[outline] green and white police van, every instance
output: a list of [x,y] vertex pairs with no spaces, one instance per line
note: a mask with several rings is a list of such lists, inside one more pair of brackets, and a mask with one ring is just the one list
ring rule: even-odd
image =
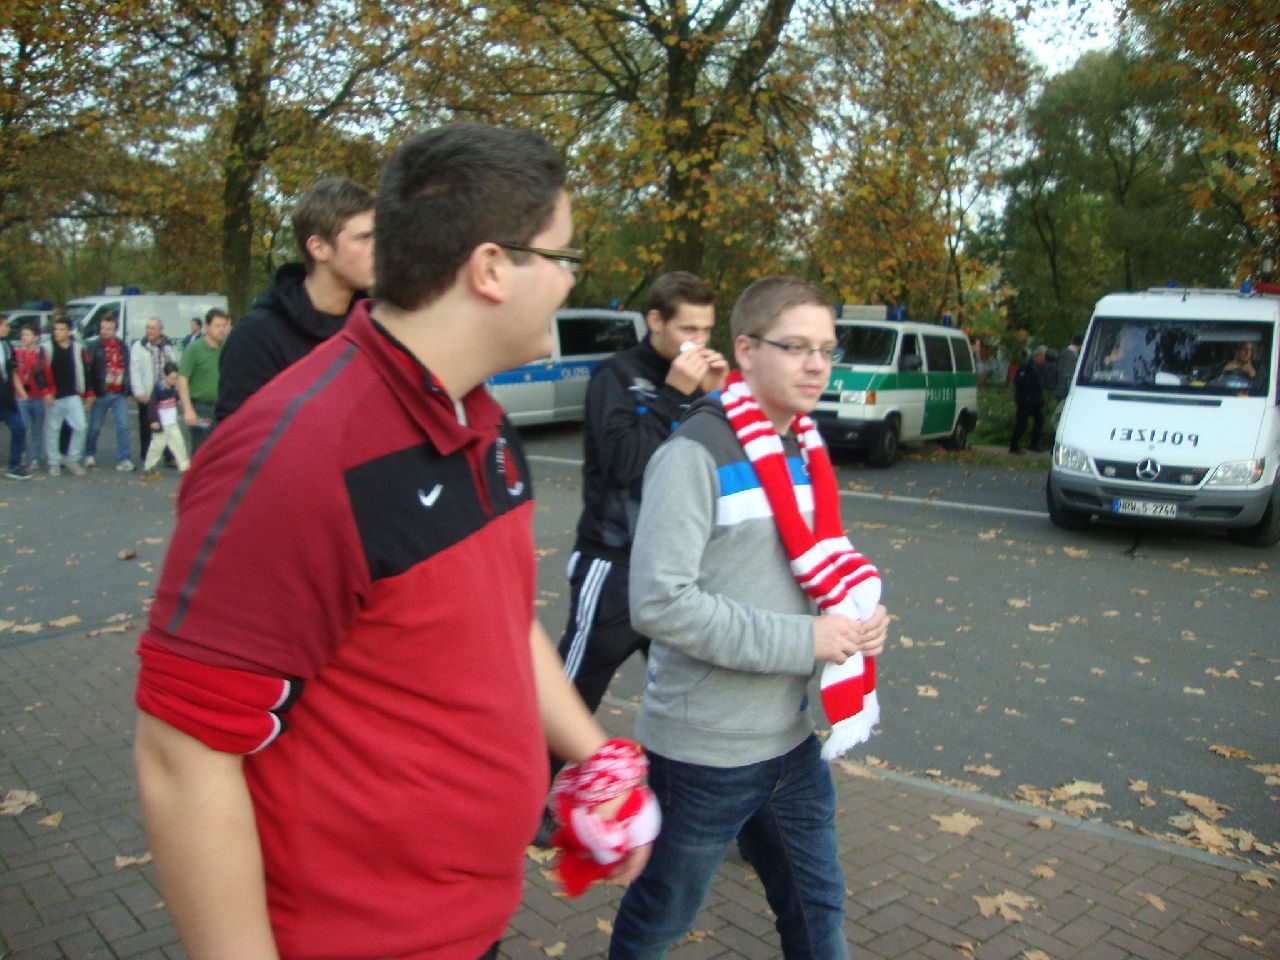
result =
[[1276,344],[1280,343],[1280,295],[1242,295],[1238,291],[1158,288],[1141,293],[1108,295],[1097,303],[1057,430],[1046,492],[1050,520],[1062,529],[1083,529],[1094,516],[1130,522],[1226,529],[1238,541],[1262,547],[1280,542],[1280,378]]
[[835,326],[841,358],[834,362],[828,386],[812,415],[828,445],[837,449],[865,449],[872,466],[891,466],[901,441],[941,439],[954,449],[964,449],[979,415],[975,366],[968,338],[961,330],[938,325],[888,319],[886,307],[845,307]]

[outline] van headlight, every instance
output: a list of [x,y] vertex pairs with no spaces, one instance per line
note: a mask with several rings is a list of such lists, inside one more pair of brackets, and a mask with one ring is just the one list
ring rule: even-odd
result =
[[1265,458],[1224,462],[1218,466],[1208,480],[1206,485],[1222,485],[1243,486],[1257,482],[1262,477],[1265,467]]
[[1062,444],[1055,444],[1053,451],[1053,459],[1055,466],[1064,471],[1085,473],[1089,475],[1092,471],[1089,459],[1083,450],[1075,447]]
[[876,395],[874,390],[855,390],[847,391],[841,391],[839,399],[841,404],[860,405],[874,405],[876,401]]

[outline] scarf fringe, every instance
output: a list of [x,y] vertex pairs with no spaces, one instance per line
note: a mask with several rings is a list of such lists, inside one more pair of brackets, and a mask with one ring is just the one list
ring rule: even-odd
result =
[[839,758],[849,751],[869,740],[873,729],[879,723],[880,713],[876,692],[873,690],[865,697],[863,710],[857,714],[834,724],[830,735],[823,745],[821,755],[823,760],[831,762]]

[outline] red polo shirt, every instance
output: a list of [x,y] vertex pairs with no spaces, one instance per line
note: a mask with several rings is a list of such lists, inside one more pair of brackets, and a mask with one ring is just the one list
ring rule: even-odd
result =
[[535,580],[530,479],[516,433],[482,387],[464,398],[465,422],[425,370],[368,318],[368,301],[356,307],[343,331],[271,382],[214,432],[181,489],[176,527],[142,645],[138,705],[215,748],[243,753],[265,859],[270,915],[284,957],[412,957],[472,960],[499,938],[519,902],[525,845],[533,834],[547,789],[545,746],[538,717],[529,644]]

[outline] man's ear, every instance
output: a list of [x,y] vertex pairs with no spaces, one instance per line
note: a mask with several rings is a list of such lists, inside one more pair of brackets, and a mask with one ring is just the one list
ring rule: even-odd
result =
[[312,234],[306,240],[304,246],[312,261],[316,263],[326,263],[332,254],[332,247],[323,237],[317,234]]
[[645,315],[645,323],[650,333],[657,336],[661,331],[665,322],[660,311],[656,309],[650,309]]
[[753,349],[755,342],[751,337],[742,334],[735,337],[733,345],[736,365],[745,375],[751,370],[753,358]]
[[496,243],[483,243],[473,249],[463,269],[463,274],[470,289],[474,294],[493,303],[504,303],[509,295],[509,283],[512,264],[502,249]]

